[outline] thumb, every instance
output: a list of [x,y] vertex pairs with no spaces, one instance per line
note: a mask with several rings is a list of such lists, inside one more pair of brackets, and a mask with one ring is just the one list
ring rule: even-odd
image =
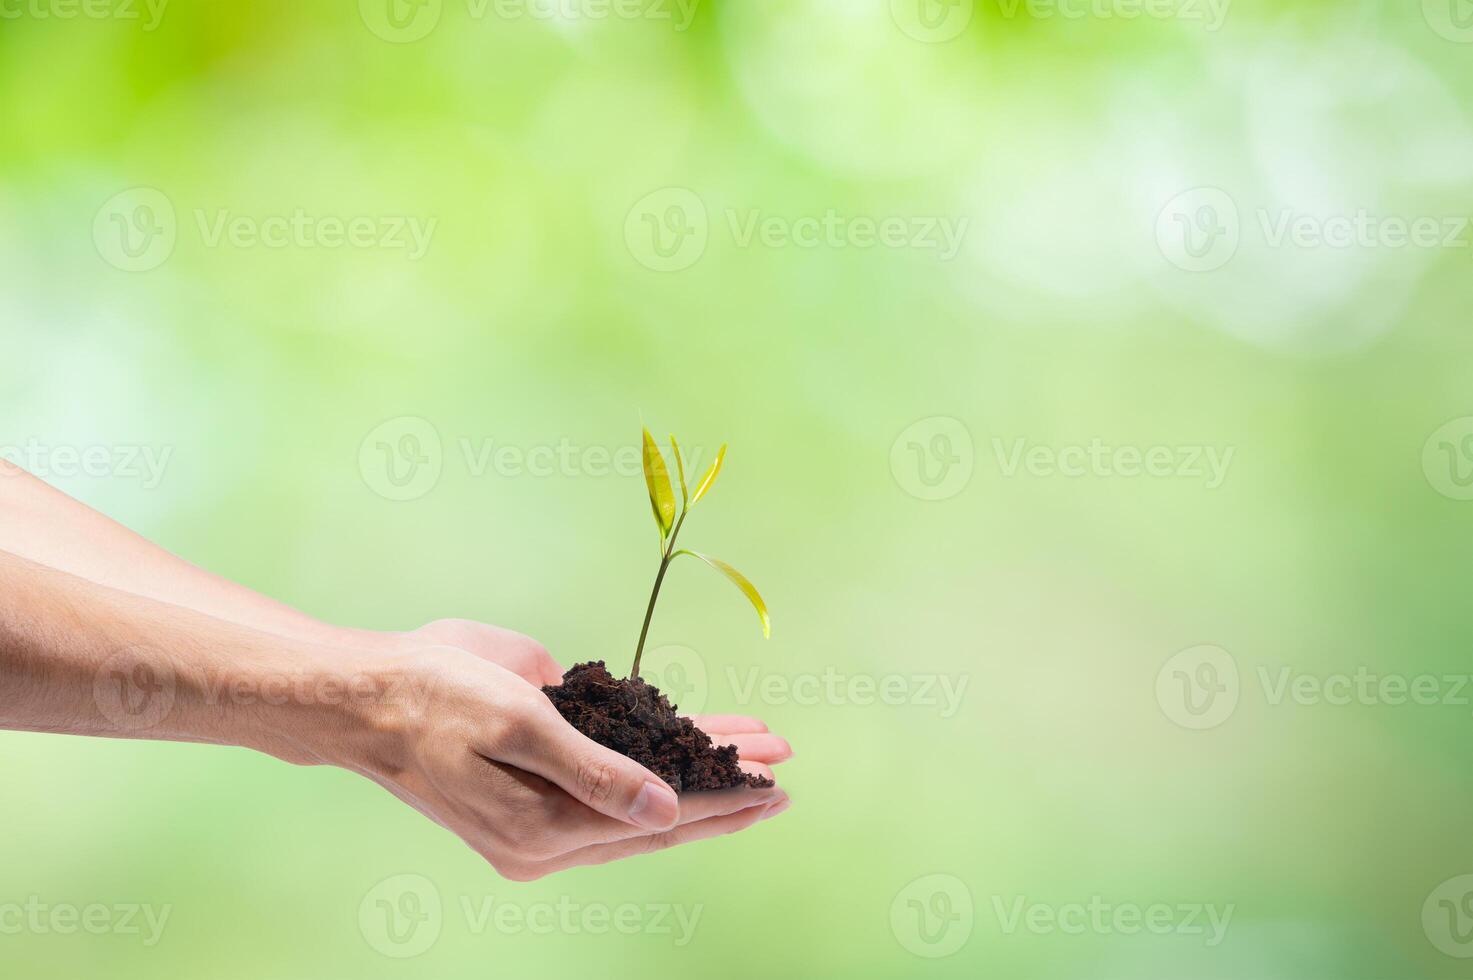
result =
[[680,803],[674,790],[654,773],[633,760],[590,739],[570,725],[548,702],[543,710],[534,711],[529,736],[505,747],[498,755],[501,760],[549,780],[586,805],[610,817],[652,831],[669,830],[679,821]]

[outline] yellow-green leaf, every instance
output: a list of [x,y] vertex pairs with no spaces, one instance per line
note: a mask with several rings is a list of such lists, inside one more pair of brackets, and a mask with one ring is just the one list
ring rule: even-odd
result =
[[723,574],[747,597],[755,609],[761,621],[764,639],[770,637],[771,626],[769,612],[763,599],[751,582],[732,566],[719,559],[694,551],[683,549],[676,554],[688,554],[703,561]]
[[663,457],[647,428],[643,432],[643,468],[654,515],[660,530],[662,539],[669,534],[675,515],[675,502],[667,468]]
[[689,498],[684,466],[682,455],[677,442],[672,433],[670,440],[677,467],[680,488],[683,502],[688,506]]
[[713,462],[699,481],[690,501],[691,506],[698,502],[709,490],[719,474],[722,466],[727,446],[722,445]]

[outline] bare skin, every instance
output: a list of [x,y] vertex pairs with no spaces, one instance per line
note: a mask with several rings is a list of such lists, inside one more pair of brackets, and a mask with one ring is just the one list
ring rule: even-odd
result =
[[[0,728],[241,745],[299,764],[333,764],[365,775],[456,834],[509,878],[526,881],[575,866],[597,864],[739,830],[787,808],[787,795],[778,787],[677,796],[648,769],[583,737],[564,723],[537,687],[560,679],[562,671],[544,648],[519,633],[465,620],[441,620],[401,634],[334,627],[187,563],[6,463],[0,466],[0,593]],[[737,743],[747,769],[765,774],[792,752],[756,718],[705,715],[696,721],[720,741]]]

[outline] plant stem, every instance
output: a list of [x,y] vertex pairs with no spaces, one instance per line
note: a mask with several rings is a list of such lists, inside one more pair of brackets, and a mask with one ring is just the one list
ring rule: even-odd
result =
[[676,522],[664,551],[646,611],[631,671],[630,678],[636,680],[639,676],[639,669],[643,651],[663,580],[674,555],[675,543],[686,515],[683,509],[680,517]]

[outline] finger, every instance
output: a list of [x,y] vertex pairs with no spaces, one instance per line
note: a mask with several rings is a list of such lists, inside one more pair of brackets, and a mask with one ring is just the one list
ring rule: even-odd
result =
[[760,806],[748,807],[734,813],[689,823],[662,833],[642,836],[615,843],[596,845],[571,852],[535,866],[536,874],[543,875],[580,866],[599,865],[626,858],[655,852],[684,844],[739,832],[771,816],[775,816],[788,808],[790,802],[784,793],[781,798]]
[[507,632],[508,637],[515,641],[510,645],[518,665],[518,673],[534,686],[553,685],[561,683],[563,672],[555,659],[541,644],[529,637],[519,634]]
[[779,736],[768,734],[750,734],[725,736],[713,740],[719,745],[735,745],[740,759],[757,761],[772,764],[784,761],[792,757],[793,752],[789,743]]
[[562,683],[564,671],[555,659],[547,651],[542,650],[541,655],[538,659],[538,668],[540,675],[539,684],[544,685],[556,686]]
[[540,776],[557,785],[576,800],[604,815],[648,831],[670,829],[680,817],[680,803],[674,791],[662,779],[630,758],[592,741],[567,723],[546,698],[538,695],[540,702],[529,702],[516,709],[507,737],[499,740],[489,756]]
[[[690,792],[680,795],[680,815],[674,827],[680,827],[728,815],[756,807],[765,807],[787,796],[784,791],[776,787],[755,788],[744,786],[725,790]],[[557,822],[566,833],[561,839],[576,842],[566,847],[567,851],[587,846],[616,843],[650,835],[648,831],[594,812],[585,807],[578,807],[581,813],[561,815]],[[750,768],[743,766],[744,770],[771,778],[771,770],[760,764],[751,764]]]
[[767,725],[759,719],[747,716],[735,715],[713,714],[709,715],[694,715],[691,719],[698,727],[715,738],[718,734],[725,735],[744,733],[764,733],[768,731]]
[[772,769],[767,765],[757,762],[745,760],[739,760],[739,766],[745,772],[756,775],[762,776],[775,782],[776,778]]
[[[480,813],[480,823],[491,833],[504,835],[510,844],[525,852],[536,850],[535,859],[546,860],[581,848],[646,836],[651,832],[604,815],[569,797],[543,777],[495,760],[483,759],[484,765],[477,770],[476,808]],[[775,787],[762,788],[740,787],[735,789],[686,793],[680,799],[679,826],[770,804],[786,795]],[[757,774],[770,775],[770,770],[752,763]]]

